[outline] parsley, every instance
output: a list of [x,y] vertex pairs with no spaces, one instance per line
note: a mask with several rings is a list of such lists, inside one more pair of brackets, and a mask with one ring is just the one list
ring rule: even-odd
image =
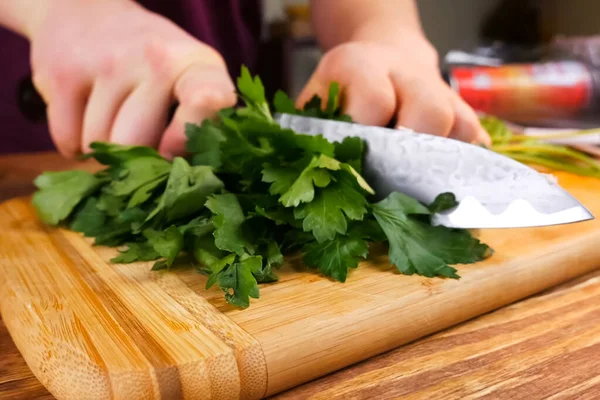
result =
[[[167,270],[177,264],[194,262],[198,272],[207,275],[206,289],[218,285],[229,304],[244,308],[260,295],[259,284],[278,281],[277,271],[283,264],[286,253],[300,252],[306,265],[335,280],[344,282],[368,255],[370,242],[386,242],[389,246],[389,258],[401,273],[458,278],[457,270],[450,265],[476,262],[490,255],[492,251],[467,232],[431,226],[431,215],[456,206],[456,200],[451,193],[443,193],[429,206],[401,193],[393,193],[383,200],[372,204],[373,190],[362,176],[365,143],[359,138],[346,138],[340,143],[331,143],[322,137],[300,134],[275,123],[260,79],[244,68],[238,80],[239,95],[245,107],[221,110],[218,119],[186,125],[188,157],[167,161],[151,148],[93,142],[90,156],[107,167],[96,174],[83,171],[49,172],[40,175],[34,182],[39,189],[32,199],[41,219],[52,225],[63,224],[95,239],[95,245],[120,246],[119,254],[110,261],[117,263],[156,261],[151,270]],[[280,90],[273,100],[274,111],[330,119],[351,120],[339,110],[342,100],[339,84],[332,83],[326,102],[315,96],[301,110]]]
[[46,172],[35,179],[34,184],[39,190],[34,195],[32,201],[37,210],[40,217],[43,222],[53,225],[57,225],[68,217],[77,205],[85,198],[94,192],[100,185],[103,182],[93,174],[85,171],[73,170],[74,171],[54,172]]
[[126,249],[120,250],[120,254],[109,261],[116,263],[124,263],[122,264],[132,263],[138,261],[152,261],[160,258],[160,254],[154,250],[153,246],[149,243],[138,243],[134,242],[132,243],[128,243]]
[[206,206],[214,215],[212,220],[216,228],[214,232],[215,244],[219,249],[236,253],[242,255],[246,249],[252,250],[252,243],[245,237],[242,228],[245,218],[240,205],[235,195],[231,194],[214,195],[208,199]]
[[600,164],[596,158],[584,152],[566,145],[549,142],[549,140],[568,139],[598,134],[598,129],[579,130],[546,135],[534,136],[519,134],[511,131],[505,122],[491,116],[480,117],[480,122],[492,139],[491,150],[509,157],[515,160],[538,168],[542,168],[565,171],[579,175],[600,178]]
[[488,247],[482,244],[465,231],[452,230],[444,227],[434,227],[414,217],[418,215],[430,215],[430,210],[406,195],[397,192],[391,194],[385,199],[373,205],[373,214],[387,237],[390,248],[390,260],[402,273],[410,275],[415,273],[428,277],[441,276],[453,278],[458,278],[457,271],[447,264],[451,263],[470,263],[484,259],[488,252]]
[[442,193],[435,198],[433,202],[428,206],[429,210],[432,214],[441,212],[457,207],[458,203],[453,193]]
[[346,177],[342,174],[335,183],[321,190],[315,199],[309,203],[295,208],[294,213],[296,219],[303,219],[303,231],[312,231],[315,238],[319,243],[329,240],[333,240],[337,234],[345,234],[347,230],[348,220],[362,220],[367,211],[367,202],[362,192],[355,187],[352,177]]
[[349,268],[357,268],[360,260],[366,258],[368,254],[368,246],[366,241],[356,236],[348,236],[342,235],[333,240],[326,241],[321,243],[317,242],[312,242],[304,247],[304,260],[307,265],[318,268],[323,274],[341,282],[345,282],[347,277]]

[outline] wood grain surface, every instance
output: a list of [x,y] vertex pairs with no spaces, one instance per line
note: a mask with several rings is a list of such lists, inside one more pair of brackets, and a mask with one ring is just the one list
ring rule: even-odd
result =
[[[90,247],[88,242],[74,233],[41,227],[25,201],[13,200],[2,207],[5,232],[0,238],[0,259],[3,281],[2,314],[19,347],[40,379],[60,398],[80,390],[135,396],[199,393],[197,385],[205,385],[200,393],[238,393],[264,386],[270,395],[516,300],[600,266],[600,228],[596,221],[562,227],[482,232],[483,238],[495,247],[498,253],[486,263],[460,268],[463,278],[457,282],[393,275],[383,257],[371,260],[350,276],[348,283],[339,285],[303,269],[297,261],[289,264],[280,283],[262,287],[261,296],[246,312],[226,306],[219,291],[202,291],[203,278],[192,271],[163,274],[150,273],[147,265],[115,266],[106,262],[115,250]],[[537,331],[527,331],[544,318],[519,325],[501,325],[537,314],[528,308],[496,323],[484,323],[449,336],[442,334],[433,346],[409,350],[431,338],[394,352],[400,359],[377,358],[383,368],[366,368],[362,365],[281,395],[307,397],[323,390],[323,383],[356,398],[388,397],[398,379],[407,394],[449,385],[492,391],[492,387],[507,388],[503,380],[487,386],[485,363],[506,359],[509,347],[514,354],[526,356],[526,346],[519,347],[516,332],[523,333],[526,342],[535,338]],[[595,198],[600,186],[599,182],[561,175],[561,181],[596,214],[600,211],[600,201]],[[588,322],[570,333],[586,335],[566,349],[582,350],[599,337]],[[559,308],[542,332],[565,331],[560,314],[583,311]],[[552,359],[564,346],[554,346],[550,336],[535,342]],[[525,370],[515,369],[513,382],[520,381]],[[451,376],[465,377],[462,384],[452,384]],[[480,367],[481,381],[469,374]],[[587,293],[590,289],[580,288],[573,293]],[[185,376],[201,377],[190,383]],[[67,364],[56,362],[67,355]],[[531,367],[544,359],[531,360]],[[598,302],[595,293],[588,302]],[[479,354],[486,356],[473,365]],[[584,321],[598,317],[591,313]],[[258,347],[263,357],[256,357]],[[266,370],[266,379],[259,374]]]
[[600,272],[595,272],[558,288],[475,319],[435,335],[420,340],[364,362],[278,395],[274,399],[463,399],[600,399],[600,285]]
[[[456,327],[425,338],[272,397],[277,400],[298,399],[389,399],[393,398],[434,399],[459,399],[478,398],[501,399],[600,399],[600,336],[597,331],[600,321],[600,314],[597,310],[600,293],[600,272],[594,272],[531,298],[474,319]],[[0,400],[50,400],[54,398],[34,376],[15,346],[0,319]],[[421,368],[412,373],[406,373],[406,362],[420,357]],[[460,355],[449,357],[448,349],[459,349]],[[580,305],[586,309],[582,315]]]

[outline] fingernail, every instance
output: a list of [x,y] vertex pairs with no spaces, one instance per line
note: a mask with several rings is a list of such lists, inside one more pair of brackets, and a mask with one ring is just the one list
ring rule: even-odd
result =
[[480,144],[486,147],[490,147],[492,143],[491,137],[489,135],[485,130],[479,130],[478,132],[478,136],[475,140]]

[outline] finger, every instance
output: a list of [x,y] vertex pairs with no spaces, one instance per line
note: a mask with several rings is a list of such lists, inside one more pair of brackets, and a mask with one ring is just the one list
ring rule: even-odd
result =
[[237,100],[234,86],[225,68],[218,66],[212,66],[197,64],[187,69],[176,82],[174,91],[179,104],[172,121],[165,131],[159,146],[159,152],[168,158],[185,153],[185,124],[190,123],[201,123],[204,119],[212,117],[221,109],[235,105]]
[[328,84],[324,82],[321,78],[318,69],[311,77],[307,83],[304,87],[297,99],[296,104],[296,108],[303,109],[306,103],[308,103],[315,95],[320,97],[322,100],[322,107],[324,106],[326,101],[328,97]]
[[47,113],[50,133],[57,150],[63,155],[69,157],[73,157],[79,153],[81,146],[81,135],[86,102],[91,88],[82,81],[82,82],[64,84],[56,87],[49,93],[49,103]]
[[[385,73],[368,75],[347,76],[347,84],[341,83],[341,106],[344,113],[350,115],[355,122],[367,125],[387,125],[393,116],[396,106],[396,97],[391,82]],[[323,108],[328,100],[330,82],[336,81],[335,77],[328,78],[323,74],[315,73],[311,78],[299,96],[296,107],[302,108],[314,95],[318,95],[322,100]]]
[[93,88],[85,111],[83,123],[83,132],[81,144],[83,152],[87,152],[91,143],[95,141],[108,141],[110,137],[111,131],[119,110],[126,98],[133,91],[133,85],[128,85],[121,82],[97,80]]
[[491,139],[488,133],[483,128],[475,112],[457,95],[452,97],[453,106],[455,111],[455,121],[450,133],[450,137],[463,141],[476,144],[482,144],[486,146],[491,146]]
[[161,135],[166,125],[171,98],[170,90],[169,86],[162,84],[160,85],[150,81],[145,81],[140,84],[129,96],[122,105],[117,114],[117,116],[111,131],[110,141],[121,144],[130,145],[140,145],[153,147],[157,147],[160,141]]
[[384,75],[378,75],[370,78],[355,79],[344,92],[344,100],[343,109],[344,113],[350,115],[355,122],[366,125],[383,126],[387,125],[393,117],[396,107],[396,98],[394,89],[389,78]]
[[408,82],[393,78],[396,94],[399,101],[399,108],[397,120],[397,125],[405,127],[413,130],[419,132],[442,136],[448,136],[454,123],[454,110],[448,94],[449,89],[440,84],[428,82],[418,82],[416,81]]

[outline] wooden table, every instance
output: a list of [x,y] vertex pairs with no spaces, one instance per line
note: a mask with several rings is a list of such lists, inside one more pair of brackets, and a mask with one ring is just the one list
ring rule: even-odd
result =
[[[543,293],[400,348],[278,395],[276,398],[355,399],[420,398],[428,399],[479,398],[502,399],[600,399],[600,270]],[[31,181],[42,171],[76,168],[96,169],[94,164],[77,165],[54,154],[0,157],[0,201],[16,196],[29,194],[34,190]],[[0,319],[0,399],[53,399],[32,374],[14,345],[4,325]]]

